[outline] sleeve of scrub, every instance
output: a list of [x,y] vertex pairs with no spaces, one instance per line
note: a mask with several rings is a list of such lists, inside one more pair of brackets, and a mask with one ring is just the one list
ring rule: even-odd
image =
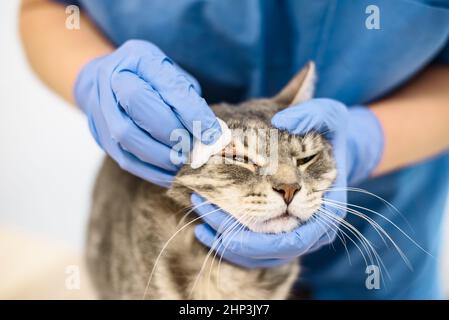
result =
[[54,2],[63,4],[68,5],[74,5],[81,6],[79,2],[76,0],[51,0]]
[[445,46],[438,56],[437,59],[437,61],[442,62],[446,64],[449,64],[449,34],[448,37],[448,41],[447,41]]

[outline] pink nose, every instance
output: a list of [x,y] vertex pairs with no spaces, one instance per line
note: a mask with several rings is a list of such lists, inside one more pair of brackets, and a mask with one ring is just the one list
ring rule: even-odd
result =
[[274,190],[282,195],[286,204],[288,204],[292,201],[294,196],[301,188],[299,184],[295,183],[293,184],[281,184],[274,187],[273,186],[273,190]]

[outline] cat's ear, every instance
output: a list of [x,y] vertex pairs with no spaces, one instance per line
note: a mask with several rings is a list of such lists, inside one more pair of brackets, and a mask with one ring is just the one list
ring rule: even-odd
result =
[[275,102],[283,108],[303,102],[312,99],[315,91],[316,71],[315,65],[313,61],[309,61],[303,69],[294,76],[286,86],[282,89],[280,93],[276,95],[273,99]]

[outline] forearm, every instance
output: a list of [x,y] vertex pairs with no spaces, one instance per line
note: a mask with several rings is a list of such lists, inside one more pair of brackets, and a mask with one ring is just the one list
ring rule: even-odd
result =
[[384,131],[385,141],[384,152],[380,162],[373,174],[378,175],[421,161],[449,149],[449,66],[441,65],[433,65],[426,70],[410,83],[393,95],[370,106],[379,119]]
[[70,30],[66,27],[65,22],[67,17],[64,6],[49,0],[23,0],[20,12],[20,32],[24,48],[31,66],[37,74],[48,86],[67,100],[73,103],[74,99],[72,91],[74,83],[79,72],[83,65],[95,57],[111,52],[113,47],[96,29],[89,20],[82,13],[80,24],[80,29]]

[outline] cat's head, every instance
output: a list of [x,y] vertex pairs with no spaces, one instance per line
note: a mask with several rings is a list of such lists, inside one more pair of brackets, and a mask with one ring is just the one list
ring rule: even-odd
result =
[[336,169],[330,145],[323,136],[315,132],[311,132],[303,136],[292,135],[285,131],[278,130],[272,127],[270,121],[272,116],[280,110],[312,98],[314,89],[315,68],[313,63],[309,63],[301,72],[297,74],[281,92],[273,98],[252,100],[238,105],[221,104],[213,106],[215,113],[227,123],[233,134],[232,143],[220,154],[212,156],[206,164],[194,170],[188,165],[183,166],[177,175],[170,193],[174,198],[187,191],[196,192],[208,201],[222,208],[251,230],[256,232],[275,233],[290,231],[309,219],[320,207],[323,193],[333,182],[336,176]]

